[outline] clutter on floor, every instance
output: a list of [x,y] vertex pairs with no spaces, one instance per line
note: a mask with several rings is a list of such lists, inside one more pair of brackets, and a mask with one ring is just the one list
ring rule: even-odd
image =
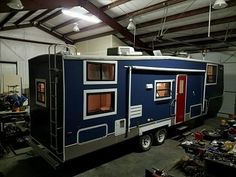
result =
[[166,174],[168,173],[163,170],[161,170],[153,168],[151,169],[145,169],[145,177],[173,177],[172,175]]
[[4,155],[4,153],[15,152],[14,150],[17,149],[28,146],[26,142],[25,137],[29,135],[29,115],[27,109],[27,99],[26,97],[22,95],[18,95],[14,88],[12,93],[10,90],[9,93],[0,95],[0,157]]
[[[219,172],[219,168],[223,169],[227,169],[224,173],[228,177],[230,176],[231,172],[236,172],[236,122],[233,118],[229,120],[222,120],[218,128],[214,129],[205,129],[201,131],[198,131],[193,134],[194,138],[191,140],[187,140],[183,141],[180,145],[190,157],[180,162],[177,166],[188,176],[195,176],[199,177],[204,176],[221,176]],[[214,168],[219,165],[218,169]]]

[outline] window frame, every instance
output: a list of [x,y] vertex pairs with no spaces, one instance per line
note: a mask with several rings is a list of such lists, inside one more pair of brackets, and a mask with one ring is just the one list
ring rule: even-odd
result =
[[[117,67],[118,69],[118,65],[117,61],[100,61],[90,60],[92,61],[88,60],[85,60],[83,64],[83,79],[84,85],[90,85],[95,84],[93,85],[97,84],[95,85],[104,84],[117,84],[117,76],[118,72]],[[114,80],[110,81],[111,80],[94,80],[96,81],[88,80],[87,77],[87,69],[88,63],[101,64],[113,64],[115,65],[114,70]]]
[[[154,101],[159,101],[172,99],[173,95],[172,93],[173,89],[173,84],[174,80],[155,80],[154,83]],[[158,98],[156,97],[157,89],[157,83],[168,83],[166,82],[170,83],[170,96],[166,97],[162,97]]]
[[[117,114],[117,90],[116,88],[112,89],[114,88],[110,89],[98,89],[84,90],[84,98],[83,103],[84,101],[83,110],[83,119],[86,120],[96,118],[108,116]],[[88,103],[87,97],[88,99],[88,94],[99,93],[108,93],[110,92],[114,92],[114,110],[110,112],[107,112],[90,115],[87,115],[87,101]]]
[[[46,107],[47,103],[47,92],[46,88],[47,90],[46,79],[35,79],[35,97],[36,95],[35,100],[36,104],[41,106]],[[44,83],[45,87],[45,93],[44,91],[45,99],[45,103],[43,103],[39,101],[38,100],[38,92],[39,94],[38,89],[38,83]]]
[[[207,63],[206,70],[206,85],[216,85],[217,84],[218,76],[218,65],[216,64],[211,64]],[[208,82],[208,66],[215,66],[216,68],[216,73],[215,74],[216,78],[215,82]]]

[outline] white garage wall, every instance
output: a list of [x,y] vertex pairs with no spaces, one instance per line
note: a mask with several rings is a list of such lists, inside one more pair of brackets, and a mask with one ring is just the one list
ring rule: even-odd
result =
[[[224,95],[223,104],[220,111],[220,115],[223,116],[227,116],[227,114],[235,114],[236,96],[236,53],[235,51],[233,52],[224,52],[218,53],[220,52],[215,52],[207,53],[205,59],[208,60],[214,61],[221,62],[224,64]],[[195,58],[202,58],[202,54],[198,54],[200,53],[196,54],[192,54],[192,57]]]
[[116,37],[112,35],[107,35],[109,36],[106,36],[98,38],[85,41],[76,43],[76,46],[81,55],[99,55],[106,56],[107,54],[107,48],[121,46],[127,46],[121,40]]
[[[11,40],[0,39],[0,61],[16,61],[18,65],[18,74],[22,76],[22,85],[23,89],[27,88],[29,87],[28,80],[28,59],[32,58],[39,55],[48,53],[48,45],[32,43],[15,41]],[[24,39],[54,43],[58,43],[63,44],[64,42],[38,29],[34,27],[29,28],[19,29],[14,30],[4,31],[0,32],[0,36],[4,36],[8,37]]]

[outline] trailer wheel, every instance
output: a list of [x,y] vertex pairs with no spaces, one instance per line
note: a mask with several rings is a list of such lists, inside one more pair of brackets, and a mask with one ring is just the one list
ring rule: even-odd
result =
[[153,141],[152,136],[151,134],[145,134],[139,137],[139,146],[141,151],[147,151],[151,148],[152,144]]
[[159,145],[164,143],[164,142],[166,138],[167,132],[165,128],[161,128],[163,129],[158,129],[154,134],[154,140],[155,144]]

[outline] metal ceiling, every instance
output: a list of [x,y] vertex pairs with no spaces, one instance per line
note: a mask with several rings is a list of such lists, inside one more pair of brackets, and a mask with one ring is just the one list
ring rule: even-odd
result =
[[[108,35],[115,35],[128,45],[133,45],[134,39],[133,33],[126,28],[131,17],[137,26],[135,41],[135,47],[141,49],[148,51],[155,49],[161,49],[165,51],[196,51],[208,49],[213,50],[226,50],[236,45],[236,0],[227,0],[228,5],[227,8],[216,10],[212,9],[211,18],[211,34],[208,38],[209,12],[209,3],[213,4],[215,0],[122,0],[55,0],[51,1],[45,0],[21,0],[24,6],[24,10],[18,11],[8,8],[5,4],[10,0],[0,0],[0,31],[10,30],[20,28],[25,28],[34,26],[70,44]],[[102,22],[95,24],[79,19],[66,16],[62,12],[62,8],[71,8],[76,6],[82,6],[84,14],[92,14],[98,17]],[[80,32],[73,32],[73,23],[79,24]]]

